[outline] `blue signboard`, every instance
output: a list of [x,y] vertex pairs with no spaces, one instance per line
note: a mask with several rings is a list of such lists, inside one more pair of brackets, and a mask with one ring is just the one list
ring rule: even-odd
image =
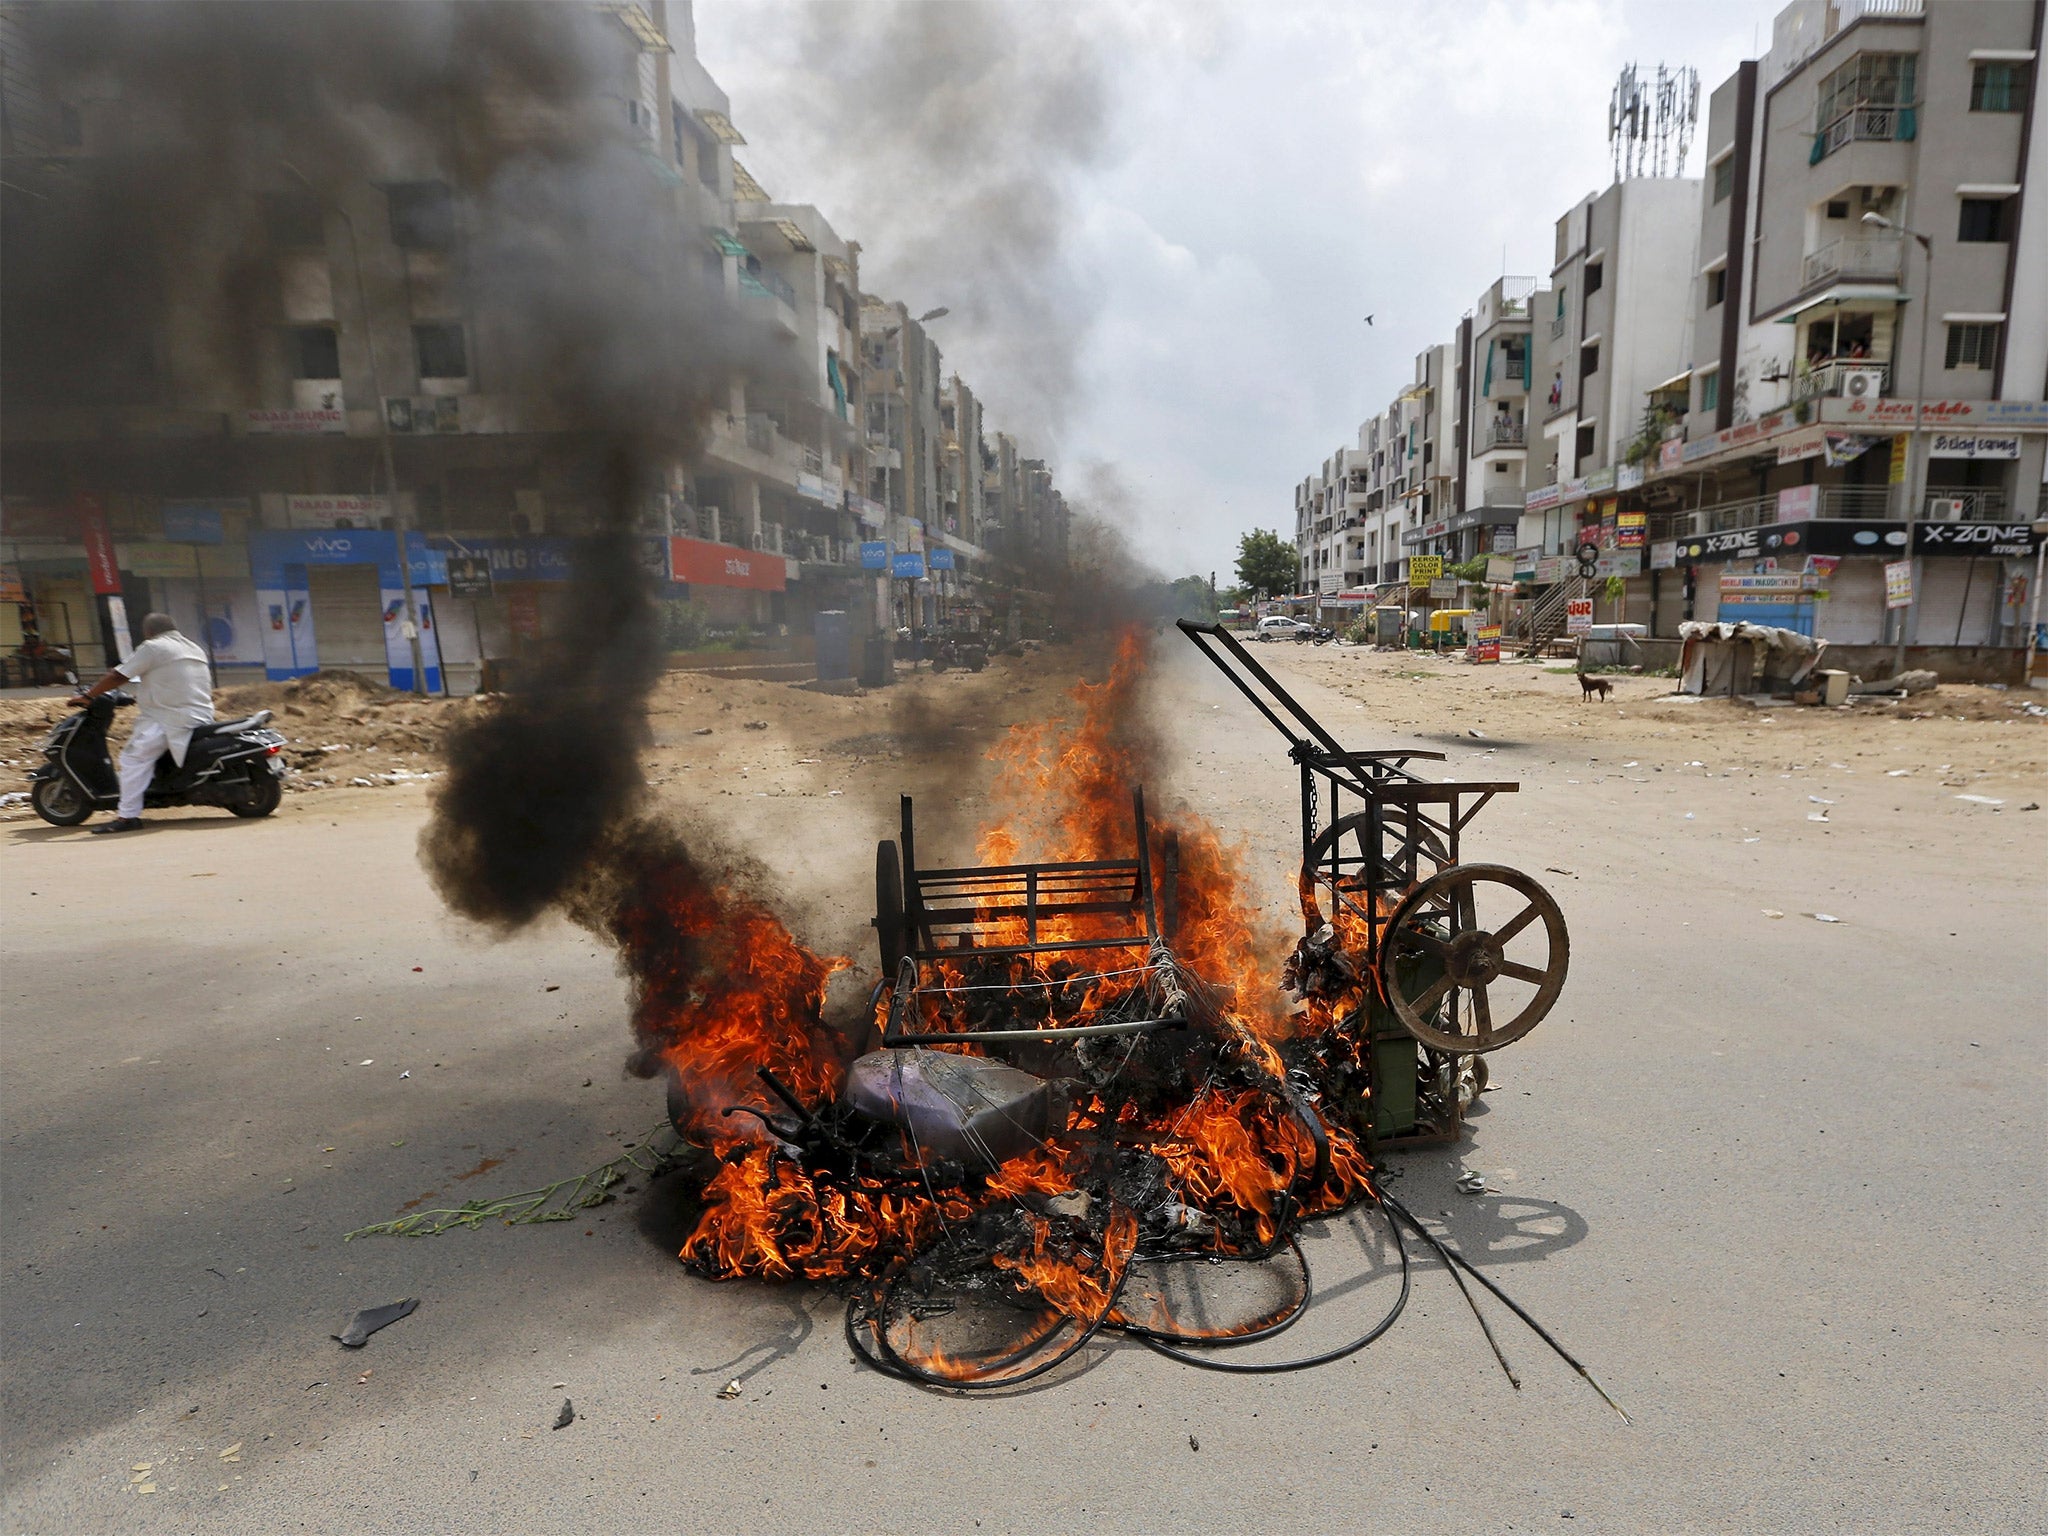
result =
[[[282,588],[287,565],[375,564],[385,587],[397,587],[396,537],[386,530],[317,530],[264,530],[252,534],[248,543],[253,583],[260,588]],[[409,540],[410,572],[413,585],[444,585],[448,579],[444,551],[425,547],[416,536]]]
[[889,567],[890,546],[884,541],[863,541],[860,547],[862,568],[870,570],[883,570]]
[[890,568],[891,577],[898,579],[919,579],[927,575],[923,554],[915,552],[899,552],[893,556]]
[[949,547],[935,547],[929,551],[929,564],[932,570],[955,570],[955,552]]
[[201,501],[164,501],[161,505],[162,536],[165,541],[201,545],[220,545],[224,539],[221,508],[217,504]]

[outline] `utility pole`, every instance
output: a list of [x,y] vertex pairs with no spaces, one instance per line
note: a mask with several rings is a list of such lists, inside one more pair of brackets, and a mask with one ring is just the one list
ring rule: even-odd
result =
[[427,691],[422,639],[410,568],[409,518],[404,509],[396,482],[395,458],[381,383],[373,321],[366,291],[356,228],[352,216],[337,202],[326,199],[303,173],[289,162],[280,162],[288,173],[304,187],[311,196],[343,221],[348,240],[353,277],[362,321],[377,420],[383,472],[390,503],[406,635],[410,648],[412,693],[423,696]]
[[1929,458],[1924,415],[1926,395],[1926,346],[1933,299],[1933,245],[1930,237],[1871,210],[1862,215],[1862,223],[1911,237],[1923,249],[1923,301],[1918,330],[1913,431],[1908,444],[1906,528],[1906,555],[1912,566],[1912,602],[1899,612],[1894,661],[1894,675],[1904,672],[1909,626],[1916,630],[1923,564],[1913,551],[1914,529],[1924,502]]

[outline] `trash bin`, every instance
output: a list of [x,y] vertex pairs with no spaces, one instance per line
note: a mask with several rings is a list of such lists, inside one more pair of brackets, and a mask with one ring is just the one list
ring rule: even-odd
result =
[[894,636],[886,631],[879,631],[866,636],[860,682],[863,687],[877,688],[889,685],[893,680],[894,654]]
[[854,674],[850,615],[844,610],[824,610],[814,616],[817,676],[822,682],[851,678]]

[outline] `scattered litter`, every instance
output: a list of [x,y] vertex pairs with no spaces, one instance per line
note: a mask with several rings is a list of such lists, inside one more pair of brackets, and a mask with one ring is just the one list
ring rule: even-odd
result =
[[234,1461],[239,1460],[239,1454],[243,1447],[244,1442],[238,1441],[218,1454],[221,1461]]
[[1546,872],[1554,873],[1567,876],[1567,877],[1576,878],[1575,872],[1565,868],[1556,866],[1546,866]]
[[2034,717],[2048,717],[2048,707],[2036,703],[2028,702],[2023,704],[2019,707],[2027,714]]
[[1764,916],[1769,919],[1781,919],[1786,915],[1783,911],[1775,909],[1761,909]]
[[411,1075],[409,1069],[401,1072],[399,1076],[401,1080],[409,1079]]
[[367,1059],[362,1062],[359,1065],[366,1067],[370,1065],[374,1064],[374,1059]]
[[1476,729],[1468,729],[1467,734],[1469,738],[1486,740],[1484,733]]
[[1760,836],[1744,837],[1741,841],[1746,844],[1759,842],[1761,840]]
[[147,1481],[135,1485],[135,1491],[139,1494],[153,1494],[158,1491],[156,1483]]
[[1821,805],[1833,805],[1835,801],[1813,795],[1809,795],[1809,802]]
[[549,985],[544,988],[544,991],[551,993],[560,990],[559,984],[554,985]]
[[1843,922],[1840,917],[1820,912],[1806,914],[1823,923],[1835,924]]
[[1463,1193],[1470,1195],[1477,1195],[1485,1193],[1486,1187],[1485,1175],[1475,1172],[1469,1172],[1460,1176],[1456,1182],[1456,1187]]
[[1817,812],[1809,812],[1806,819],[1811,822],[1826,823],[1830,819],[1827,812],[1824,810]]
[[406,1299],[389,1305],[360,1311],[344,1333],[332,1336],[347,1348],[362,1348],[372,1334],[414,1312],[419,1304],[417,1299]]
[[1631,768],[1640,766],[1639,762],[1632,760],[1621,765],[1626,768]]
[[2023,812],[2038,811],[2041,807],[2039,802],[2029,802],[2018,808]]
[[700,736],[707,736],[713,734],[713,728],[709,727],[703,727],[694,729],[692,734]]
[[1695,819],[1694,813],[1689,812],[1684,815],[1684,819],[1690,820]]
[[417,965],[411,968],[414,973],[422,973],[425,967]]
[[1887,770],[1887,776],[1894,777],[1908,776],[1911,771],[1907,769]]
[[742,1389],[742,1383],[740,1378],[733,1378],[720,1388],[717,1395],[720,1399],[731,1400],[739,1397]]
[[1191,1451],[1199,1453],[1200,1449],[1199,1439],[1195,1435],[1190,1435],[1188,1441]]
[[10,806],[27,803],[30,795],[26,792],[10,792],[5,794],[0,794],[0,806]]
[[2002,799],[1973,794],[1965,793],[1956,795],[1952,798],[1970,803],[1994,806],[2001,806],[2005,803]]
[[356,1384],[361,1385],[367,1383],[373,1374],[373,1370],[367,1370],[356,1377]]
[[768,721],[750,721],[744,723],[744,728],[750,730],[764,730],[768,729]]
[[551,1428],[557,1430],[567,1427],[574,1422],[576,1415],[572,1401],[565,1397]]

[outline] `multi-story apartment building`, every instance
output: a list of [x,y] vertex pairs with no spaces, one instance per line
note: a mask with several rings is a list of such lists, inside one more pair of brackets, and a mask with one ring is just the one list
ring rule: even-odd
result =
[[1502,276],[1483,295],[1460,327],[1458,429],[1463,451],[1457,461],[1458,482],[1454,502],[1474,534],[1467,557],[1515,547],[1527,491],[1554,480],[1553,467],[1540,452],[1532,452],[1532,417],[1540,419],[1542,408],[1532,389],[1538,359],[1549,356],[1535,332],[1550,325],[1550,290],[1531,277]]
[[[2038,65],[2044,6],[1948,0],[1799,0],[1779,14],[1768,55],[1745,63],[1710,98],[1690,367],[1666,399],[1659,449],[1647,462],[1655,568],[1683,568],[1692,616],[1754,617],[1760,608],[1739,579],[1794,552],[1827,568],[1812,594],[1770,606],[1770,617],[1813,629],[1838,643],[2014,645],[2026,622],[2024,604],[2048,431],[2048,214],[2037,189],[2047,120]],[[1910,604],[1886,609],[1885,567],[1910,561]]]

